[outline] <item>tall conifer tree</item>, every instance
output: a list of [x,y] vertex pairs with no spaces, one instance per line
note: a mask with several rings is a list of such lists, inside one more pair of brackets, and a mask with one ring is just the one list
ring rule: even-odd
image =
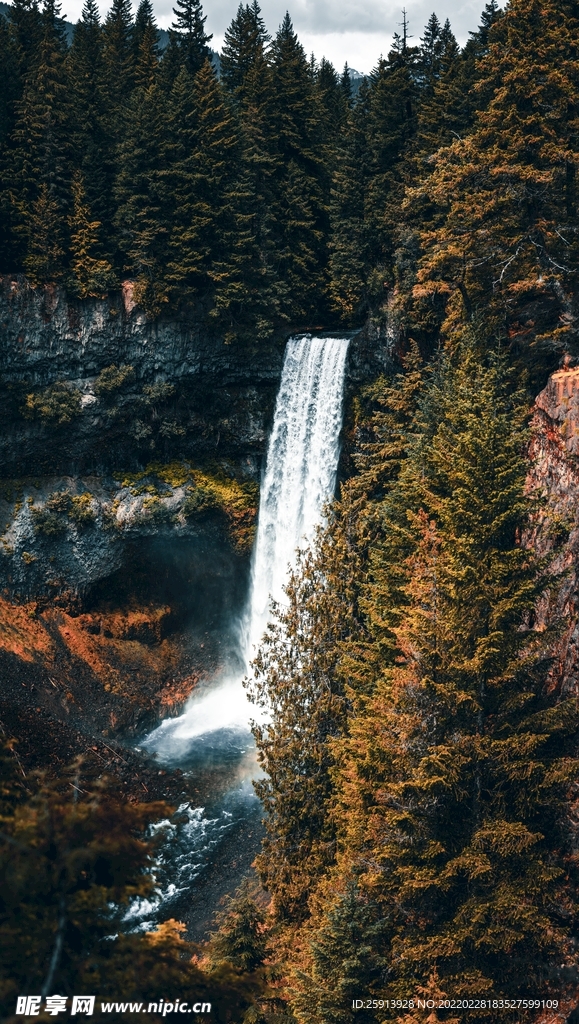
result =
[[326,301],[327,279],[327,251],[325,241],[327,235],[328,215],[324,192],[326,173],[323,156],[318,145],[320,138],[320,112],[314,100],[314,79],[305,53],[295,34],[290,17],[287,13],[271,45],[270,56],[272,71],[272,99],[269,131],[276,142],[277,156],[275,221],[279,281],[285,293],[286,315],[294,320],[320,316]]
[[42,20],[38,0],[14,0],[10,12],[10,32],[16,50],[21,80],[26,78],[36,57],[42,37]]
[[177,5],[173,10],[175,20],[169,32],[169,43],[163,58],[163,73],[166,90],[171,88],[181,68],[184,67],[192,79],[199,72],[211,54],[208,44],[212,37],[205,32],[205,17],[200,0],[177,0]]
[[124,130],[118,150],[118,170],[114,191],[117,207],[115,217],[119,246],[124,256],[124,271],[137,279],[136,298],[153,318],[158,314],[167,298],[164,276],[168,230],[168,211],[165,205],[165,191],[162,184],[165,165],[165,124],[163,98],[159,86],[154,83],[148,87],[139,86],[134,91],[123,120]]
[[115,142],[119,139],[123,126],[122,113],[134,86],[135,53],[133,39],[134,27],[130,0],[113,0],[103,27],[103,79],[102,86],[106,102],[106,124],[109,135]]
[[227,87],[237,98],[244,99],[246,92],[246,83],[257,62],[261,63],[269,39],[257,0],[253,0],[252,6],[240,4],[236,15],[225,34],[224,44],[220,57],[220,73],[223,81]]
[[91,217],[92,212],[88,204],[82,176],[78,170],[73,177],[72,185],[73,201],[73,210],[69,218],[71,261],[70,287],[81,299],[90,296],[103,297],[117,282],[110,263],[103,255],[100,235],[103,225]]
[[[272,96],[271,71],[266,50],[269,40],[257,1],[241,6],[227,31],[221,58],[221,78],[233,100],[239,126],[239,137],[242,166],[229,194],[229,201],[232,217],[223,256],[221,285],[217,301],[222,314],[232,319],[230,330],[256,339],[268,337],[281,313],[282,297],[286,289],[278,286],[276,268],[277,255],[274,241],[276,188],[275,173],[278,166],[276,142],[271,133]],[[233,328],[233,320],[237,320],[237,328]]]
[[368,135],[368,115],[369,99],[367,83],[363,82],[354,109],[350,111],[346,128],[336,148],[330,196],[330,216],[331,232],[329,244],[330,293],[333,306],[346,321],[355,322],[368,309],[369,295],[369,278],[372,271],[372,252],[366,215],[366,201],[372,168],[372,163]]
[[212,296],[220,273],[218,267],[224,255],[225,236],[231,216],[228,194],[236,175],[236,155],[238,151],[238,139],[235,124],[221,87],[210,62],[206,60],[191,88],[191,78],[184,65],[173,87],[171,106],[172,143],[168,172],[165,178],[165,192],[173,203],[167,269],[167,280],[176,299],[189,301],[196,296],[206,301]]
[[146,88],[153,84],[157,76],[159,61],[159,47],[158,43],[159,35],[156,25],[151,0],[141,0],[135,20],[134,38],[135,58],[135,78],[136,86]]
[[115,252],[116,246],[112,238],[112,189],[114,154],[112,140],[106,129],[107,120],[106,99],[103,90],[103,34],[96,0],[85,0],[81,20],[76,24],[72,43],[67,59],[69,80],[73,94],[71,135],[73,151],[73,162],[82,175],[84,191],[93,216],[102,224],[103,236],[102,240],[108,253]]
[[17,263],[17,254],[12,229],[12,217],[14,212],[11,208],[9,189],[11,176],[13,172],[10,150],[11,139],[15,123],[15,105],[21,94],[22,84],[20,74],[19,54],[14,34],[7,20],[1,15],[0,20],[0,77],[4,85],[0,95],[0,272],[10,271]]
[[542,297],[553,313],[544,329],[555,340],[574,333],[569,295],[577,264],[575,170],[578,160],[575,106],[579,96],[579,79],[574,50],[579,21],[574,4],[552,5],[526,4],[514,0],[496,26],[497,42],[491,42],[488,54],[479,65],[479,89],[491,97],[486,109],[478,114],[474,132],[437,154],[435,169],[424,185],[409,195],[408,210],[430,208],[430,221],[422,224],[423,254],[415,291],[416,298],[432,305],[439,297],[446,305],[448,326],[484,307],[515,335],[519,304]]
[[469,99],[464,80],[464,65],[457,42],[447,21],[440,31],[436,71],[422,97],[418,117],[418,123],[415,147],[421,161],[421,165],[416,172],[423,175],[428,167],[430,158],[442,145],[448,145],[466,131],[469,126]]
[[[46,0],[42,15],[42,36],[37,53],[27,74],[22,99],[18,102],[12,156],[14,169],[11,188],[15,225],[25,252],[33,260],[35,280],[40,281],[61,276],[64,268],[61,258],[64,253],[69,196],[70,154],[70,103],[65,66],[65,45],[58,7],[53,0]],[[53,235],[53,244],[49,246],[51,257],[46,261],[37,261],[39,231]]]

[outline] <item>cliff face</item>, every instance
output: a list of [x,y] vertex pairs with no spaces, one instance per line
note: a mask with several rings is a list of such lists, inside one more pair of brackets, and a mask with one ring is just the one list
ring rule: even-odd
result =
[[[0,376],[3,398],[0,474],[4,476],[44,472],[100,472],[113,468],[129,468],[148,459],[227,457],[244,460],[255,476],[261,455],[283,360],[283,338],[258,353],[225,345],[221,339],[207,336],[196,324],[167,320],[151,323],[134,304],[130,281],[113,299],[73,301],[59,287],[32,288],[23,278],[0,278]],[[69,389],[68,420],[59,423],[58,406],[62,404],[62,384]]]
[[264,352],[240,351],[202,333],[196,325],[166,321],[151,324],[133,302],[130,281],[114,299],[73,302],[58,288],[33,289],[24,279],[0,279],[0,388],[1,394],[0,469],[0,588],[22,598],[69,595],[83,598],[95,584],[120,570],[128,553],[158,537],[180,541],[189,536],[200,547],[211,547],[220,540],[231,549],[233,560],[248,553],[256,507],[256,487],[283,358],[283,339],[278,339]]
[[[56,747],[76,729],[88,736],[133,735],[153,725],[160,715],[175,713],[199,678],[211,674],[233,654],[235,622],[244,606],[265,447],[280,377],[286,338],[281,335],[256,349],[228,345],[197,324],[164,317],[152,324],[134,302],[131,282],[107,300],[71,301],[60,287],[33,288],[23,277],[0,277],[0,669],[5,683],[0,698],[0,719],[10,731],[31,737],[30,751],[41,747],[35,724],[51,734]],[[388,364],[388,349],[361,335],[350,346],[347,393]],[[80,741],[64,742],[64,761]]]
[[[248,555],[257,505],[257,486],[282,365],[285,338],[279,337],[255,350],[227,345],[195,324],[163,319],[151,324],[134,302],[131,282],[125,282],[120,293],[105,300],[73,301],[58,287],[32,288],[25,278],[0,278],[0,590],[23,599],[46,596],[84,599],[94,585],[121,569],[127,554],[155,537],[178,542],[191,537],[200,548],[221,541],[230,547],[234,560]],[[385,363],[388,354],[361,337],[351,348],[348,379],[350,389]]]
[[551,616],[553,603],[568,625],[557,643],[549,683],[563,693],[579,693],[579,372],[579,368],[568,366],[554,373],[536,400],[533,421],[529,483],[543,492],[547,501],[545,521],[538,531],[538,544],[545,554],[553,553],[555,570],[565,573],[557,597],[544,602],[538,610],[539,624],[546,624]]
[[74,302],[59,288],[34,289],[22,278],[0,280],[0,668],[3,684],[0,700],[0,720],[34,762],[46,744],[65,760],[88,741],[82,737],[135,734],[151,727],[163,715],[175,713],[200,677],[212,674],[230,656],[232,624],[244,605],[258,496],[258,480],[282,364],[284,340],[278,337],[264,353],[237,349],[201,331],[195,323],[149,322],[133,302],[130,282],[114,299]]

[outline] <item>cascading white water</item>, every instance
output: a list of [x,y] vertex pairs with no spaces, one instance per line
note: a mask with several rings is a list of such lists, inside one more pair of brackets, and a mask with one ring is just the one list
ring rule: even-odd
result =
[[339,453],[339,436],[342,418],[342,393],[348,340],[341,338],[316,338],[303,336],[291,339],[288,343],[269,445],[266,470],[261,489],[259,518],[253,565],[251,595],[244,654],[247,665],[251,659],[267,624],[270,598],[282,602],[288,567],[294,564],[296,549],[310,543],[322,516],[323,505],[333,496]]
[[166,760],[178,760],[190,749],[193,740],[207,750],[220,748],[219,733],[224,738],[231,730],[247,732],[251,709],[241,683],[267,624],[271,598],[281,602],[289,566],[295,562],[296,549],[309,544],[322,517],[324,504],[333,496],[339,453],[339,437],[342,415],[342,396],[348,339],[341,337],[313,337],[306,335],[290,339],[287,346],[268,450],[266,470],[261,489],[257,535],[254,553],[249,607],[241,632],[241,654],[245,671],[225,674],[204,690],[196,692],[179,718],[166,721],[147,738],[144,745]]

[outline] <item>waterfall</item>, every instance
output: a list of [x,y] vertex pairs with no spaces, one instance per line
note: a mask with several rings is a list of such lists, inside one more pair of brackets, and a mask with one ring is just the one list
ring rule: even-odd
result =
[[294,563],[296,549],[311,542],[322,515],[323,506],[333,496],[339,453],[339,439],[342,417],[342,394],[348,341],[341,338],[316,338],[302,336],[290,339],[287,348],[268,451],[266,470],[261,489],[259,516],[252,575],[251,596],[244,655],[248,664],[267,624],[270,597],[282,602],[288,567]]
[[290,339],[287,346],[262,485],[248,609],[241,631],[240,646],[244,672],[226,672],[206,688],[195,691],[180,718],[166,721],[146,739],[144,745],[165,759],[179,762],[191,749],[193,740],[201,757],[202,751],[216,753],[220,746],[227,746],[232,733],[247,732],[251,709],[241,683],[267,624],[271,598],[281,602],[289,566],[294,565],[296,549],[310,543],[321,520],[325,503],[333,496],[339,455],[339,438],[342,416],[342,397],[348,339],[343,337],[315,337],[304,335]]

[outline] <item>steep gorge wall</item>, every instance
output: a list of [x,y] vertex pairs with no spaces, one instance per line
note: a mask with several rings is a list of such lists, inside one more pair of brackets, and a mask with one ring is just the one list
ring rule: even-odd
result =
[[[152,726],[159,716],[175,713],[199,679],[216,671],[233,653],[235,621],[245,602],[261,472],[288,332],[254,348],[229,345],[196,320],[182,321],[166,316],[152,324],[134,303],[131,281],[107,299],[74,301],[58,287],[33,288],[23,277],[0,277],[0,672],[4,683],[0,697],[0,722],[16,734],[30,736],[29,749],[39,748],[39,730],[51,734],[57,746],[73,727],[92,735],[134,735]],[[361,335],[350,346],[348,393],[389,363],[387,349]]]
[[[264,351],[241,351],[208,334],[196,324],[171,321],[149,322],[133,302],[131,282],[125,282],[121,293],[106,300],[71,301],[59,287],[33,288],[22,278],[0,280],[0,479],[0,587],[23,598],[66,593],[84,596],[93,585],[119,571],[126,553],[147,538],[193,538],[199,549],[231,542],[232,558],[246,556],[251,540],[251,517],[255,515],[257,483],[283,358],[283,339],[278,338]],[[61,497],[67,491],[75,500],[74,506]],[[153,464],[158,472],[145,472]]]

